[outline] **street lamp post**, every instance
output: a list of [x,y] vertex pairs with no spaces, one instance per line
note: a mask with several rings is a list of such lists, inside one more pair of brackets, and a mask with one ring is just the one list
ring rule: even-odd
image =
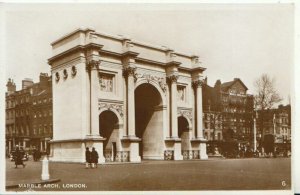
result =
[[253,126],[254,136],[254,141],[253,139],[254,143],[254,146],[253,151],[255,152],[257,148],[257,144],[256,133],[257,129],[256,131],[256,125],[257,111],[255,111],[255,115],[253,120],[254,122],[253,121],[254,127]]

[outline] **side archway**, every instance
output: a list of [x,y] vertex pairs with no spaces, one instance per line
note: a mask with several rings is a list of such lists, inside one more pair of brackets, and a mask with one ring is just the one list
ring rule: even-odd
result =
[[121,125],[120,125],[118,116],[111,110],[108,109],[103,111],[99,114],[99,135],[106,139],[103,143],[103,154],[105,158],[106,161],[115,161],[116,159],[117,151],[119,150],[120,146],[120,138],[119,140],[120,134],[120,129]]
[[181,145],[182,153],[185,159],[191,159],[191,157],[189,157],[190,153],[190,151],[189,151],[191,147],[190,138],[190,134],[191,126],[189,120],[184,116],[179,116],[178,119],[178,135],[181,139]]

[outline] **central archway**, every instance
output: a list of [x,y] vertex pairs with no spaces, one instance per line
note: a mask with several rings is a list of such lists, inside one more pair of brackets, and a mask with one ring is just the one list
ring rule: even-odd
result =
[[139,149],[140,155],[142,159],[163,159],[164,155],[164,150],[163,127],[163,113],[162,98],[158,90],[152,85],[148,83],[145,83],[138,86],[135,91],[135,112],[136,130],[136,134],[141,140]]

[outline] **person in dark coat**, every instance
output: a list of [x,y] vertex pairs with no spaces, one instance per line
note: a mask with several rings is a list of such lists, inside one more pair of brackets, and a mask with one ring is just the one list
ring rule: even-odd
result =
[[37,161],[37,149],[35,147],[33,150],[33,154],[32,152],[33,156],[33,160],[36,161]]
[[86,161],[86,168],[89,168],[90,167],[92,162],[91,161],[91,152],[87,146],[86,149],[86,153],[85,151]]
[[23,160],[24,152],[20,151],[18,147],[16,149],[14,159],[15,157],[14,161],[15,159],[15,167],[16,169],[18,165],[23,165],[23,169],[25,167],[25,163],[24,165]]
[[91,154],[92,167],[96,167],[97,169],[98,159],[99,157],[97,152],[93,146]]

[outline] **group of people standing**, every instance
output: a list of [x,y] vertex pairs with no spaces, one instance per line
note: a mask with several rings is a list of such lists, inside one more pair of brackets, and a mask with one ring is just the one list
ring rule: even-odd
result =
[[85,151],[86,161],[86,168],[97,168],[98,160],[99,157],[97,152],[93,146],[92,150],[91,152],[87,146],[86,148],[86,153]]

